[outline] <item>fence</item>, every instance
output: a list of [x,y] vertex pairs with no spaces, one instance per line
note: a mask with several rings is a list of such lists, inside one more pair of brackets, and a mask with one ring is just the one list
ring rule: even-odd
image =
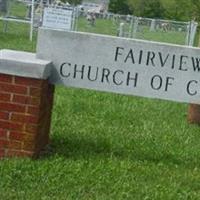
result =
[[0,20],[2,21],[0,29],[1,28],[2,28],[4,32],[10,31],[15,33],[19,30],[18,27],[19,23],[24,25],[20,26],[20,33],[23,29],[23,31],[29,31],[29,36],[31,41],[32,40],[33,34],[33,28],[34,4],[37,3],[33,0],[0,0]]
[[167,20],[155,19],[144,18],[127,15],[118,15],[110,13],[99,13],[85,12],[80,9],[80,7],[72,8],[71,6],[70,8],[65,5],[59,6],[52,4],[53,1],[47,0],[0,0],[0,20],[2,20],[2,23],[0,23],[0,28],[5,32],[10,32],[17,33],[18,29],[21,35],[22,30],[24,32],[29,32],[30,38],[31,40],[33,36],[33,30],[37,28],[42,25],[43,13],[45,7],[51,7],[63,9],[68,9],[68,8],[73,10],[72,23],[71,30],[96,33],[102,34],[106,34],[123,37],[149,40],[186,45],[193,45],[196,32],[197,28],[197,23],[193,21],[189,22],[180,22]]
[[74,30],[75,28],[75,16],[76,12],[74,12],[75,8],[71,7],[66,4],[59,5],[55,3],[52,3],[55,1],[51,0],[0,0],[0,21],[3,23],[0,23],[0,27],[3,31],[4,32],[15,33],[15,34],[19,31],[20,34],[25,33],[29,33],[30,40],[32,40],[34,28],[36,30],[38,30],[36,29],[42,25],[43,16],[44,14],[44,10],[46,7],[59,9],[58,12],[62,10],[71,10],[73,11],[72,22],[72,27],[69,29]]
[[[179,44],[193,46],[196,32],[197,30],[197,23],[193,21],[187,22],[181,22],[177,21],[156,19],[144,18],[127,15],[116,15],[111,13],[99,14],[101,13],[96,14],[96,23],[92,26],[90,22],[87,21],[87,15],[89,14],[79,11],[77,22],[78,25],[77,28],[78,31],[99,33],[104,34],[108,34],[122,37],[148,40]],[[105,26],[103,29],[103,25]]]
[[119,35],[122,37],[134,38],[150,40],[158,40],[164,42],[182,44],[193,46],[196,32],[197,28],[197,23],[193,21],[187,22],[182,22],[166,20],[154,19],[135,17],[133,17],[129,20],[127,20],[123,22],[120,22],[119,29]]

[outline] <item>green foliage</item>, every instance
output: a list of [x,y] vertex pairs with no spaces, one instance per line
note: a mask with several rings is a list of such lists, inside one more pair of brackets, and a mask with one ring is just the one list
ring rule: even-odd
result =
[[193,9],[191,13],[192,13],[193,19],[199,22],[200,22],[200,0],[191,0],[192,6],[193,4]]
[[144,6],[142,15],[140,16],[147,16],[151,18],[163,18],[164,16],[164,9],[160,1],[161,0],[153,0],[149,1],[144,1],[144,5],[143,3],[141,6],[143,5]]
[[162,3],[161,4],[160,0],[153,0],[149,1],[145,0],[128,0],[128,4],[132,11],[133,11],[133,15],[146,17],[159,18],[163,18],[164,16],[164,9]]
[[72,5],[76,5],[81,4],[82,0],[60,0],[63,2],[67,2]]
[[121,14],[129,14],[131,13],[130,9],[128,5],[128,1],[126,0],[110,0],[109,9],[110,12]]
[[161,0],[161,2],[163,6],[165,9],[165,17],[169,19],[180,20],[188,21],[192,19],[192,9],[194,9],[194,7],[191,3],[191,0],[170,0],[172,1]]
[[200,7],[200,0],[128,0],[124,1],[116,0],[112,0],[110,6],[112,9],[110,10],[116,13],[120,13],[120,6],[118,6],[120,2],[126,5],[124,5],[124,7],[128,5],[129,9],[133,15],[138,16],[148,17],[159,18],[164,18],[168,19],[181,20],[188,21],[194,19],[199,21],[200,19],[200,11],[199,13]]

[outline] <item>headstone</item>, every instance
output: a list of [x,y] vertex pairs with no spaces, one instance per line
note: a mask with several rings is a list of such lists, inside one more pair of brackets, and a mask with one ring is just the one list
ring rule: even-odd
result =
[[124,35],[124,23],[120,23],[119,30],[119,34],[118,35],[119,37],[123,37]]
[[7,2],[8,4],[7,0],[0,0],[0,12],[2,12],[6,13],[7,11]]
[[137,17],[135,17],[133,28],[133,36],[131,37],[135,38],[137,34],[139,22],[139,18]]
[[152,31],[150,32],[155,31],[156,20],[154,19],[152,19],[151,22],[150,31]]
[[48,7],[44,9],[43,24],[42,23],[43,27],[44,27],[56,29],[69,30],[71,30],[72,24],[72,18],[73,10],[71,9],[66,9],[50,7]]

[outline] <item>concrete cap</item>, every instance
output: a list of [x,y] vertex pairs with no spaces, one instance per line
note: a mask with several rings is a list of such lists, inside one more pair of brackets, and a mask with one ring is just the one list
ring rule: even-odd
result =
[[52,62],[50,61],[43,60],[39,59],[36,58],[36,54],[19,51],[9,50],[0,50],[0,73],[25,77],[41,79],[47,79],[50,75],[52,66]]

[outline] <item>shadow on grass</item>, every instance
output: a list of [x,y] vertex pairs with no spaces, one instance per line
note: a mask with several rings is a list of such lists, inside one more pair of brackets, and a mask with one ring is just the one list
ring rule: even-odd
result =
[[55,154],[63,156],[67,158],[71,157],[77,159],[75,158],[86,157],[95,156],[99,155],[106,156],[112,152],[111,146],[106,139],[99,139],[95,140],[92,138],[85,138],[83,137],[79,138],[71,136],[69,137],[56,137],[52,138],[50,147],[50,151],[48,155],[49,156],[55,155]]
[[148,162],[153,164],[157,164],[174,165],[183,166],[189,168],[200,166],[199,161],[198,163],[194,157],[185,157],[177,154],[173,154],[169,153],[166,149],[160,149],[160,152],[153,149],[149,151],[139,144],[128,149],[124,146],[116,146],[110,143],[107,139],[97,138],[83,138],[85,137],[79,138],[71,135],[70,137],[56,137],[52,138],[51,142],[50,149],[43,158],[48,158],[52,157],[56,155],[63,157],[67,159],[86,159],[90,158],[109,159],[128,160],[138,162]]

